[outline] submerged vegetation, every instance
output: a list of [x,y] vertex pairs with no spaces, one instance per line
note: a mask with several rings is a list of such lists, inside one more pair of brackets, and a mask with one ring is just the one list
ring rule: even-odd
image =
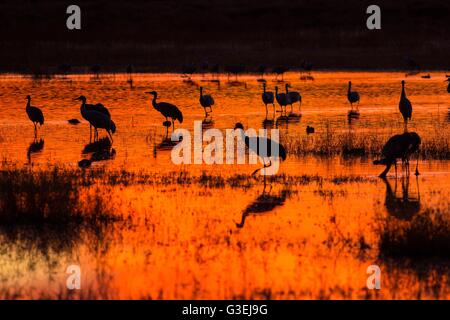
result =
[[450,215],[449,217],[450,208],[444,211],[435,209],[426,209],[413,217],[409,220],[401,220],[395,217],[389,216],[380,224],[380,255],[388,257],[397,257],[420,258],[435,257],[449,259],[450,255]]

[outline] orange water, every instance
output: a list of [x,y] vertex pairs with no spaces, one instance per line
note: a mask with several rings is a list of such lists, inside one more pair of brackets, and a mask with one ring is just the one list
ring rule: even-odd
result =
[[[427,272],[418,271],[416,262],[406,260],[380,259],[378,222],[391,214],[387,184],[376,177],[381,168],[371,165],[372,159],[360,158],[345,160],[339,157],[323,158],[289,156],[279,172],[289,176],[318,175],[322,181],[288,186],[278,183],[264,189],[261,179],[253,181],[249,188],[225,186],[216,189],[198,185],[139,185],[105,188],[102,194],[116,211],[131,215],[131,221],[110,226],[93,234],[87,231],[79,235],[67,246],[59,247],[53,243],[31,245],[20,239],[1,237],[0,250],[0,298],[145,298],[162,299],[285,298],[289,299],[320,298],[446,298],[450,296],[447,262],[441,259],[419,262]],[[116,159],[94,163],[94,167],[164,173],[184,170],[195,176],[203,172],[214,175],[250,174],[256,166],[238,165],[173,165],[170,159],[170,151],[157,149],[155,156],[152,148],[164,138],[163,118],[151,105],[146,91],[157,90],[160,100],[174,103],[183,111],[185,122],[175,125],[192,131],[194,120],[203,120],[203,111],[198,102],[198,86],[202,85],[216,101],[213,111],[214,128],[232,128],[238,120],[247,127],[260,128],[266,111],[260,100],[261,86],[252,75],[241,76],[239,84],[230,84],[222,74],[220,87],[200,76],[194,77],[194,84],[183,82],[179,75],[134,75],[133,89],[127,84],[125,75],[107,75],[95,82],[88,76],[70,76],[68,81],[59,79],[35,81],[19,76],[0,76],[0,153],[5,162],[45,169],[56,165],[77,170],[77,161],[90,156],[81,152],[89,140],[89,129],[86,121],[76,126],[69,125],[66,120],[79,117],[79,103],[72,100],[82,94],[92,103],[101,102],[110,109],[118,129],[113,146],[116,151]],[[297,74],[287,74],[284,79],[303,95],[302,121],[280,126],[282,137],[306,136],[305,125],[315,126],[317,136],[329,125],[340,131],[349,131],[346,114],[349,107],[346,99],[347,81],[352,80],[354,87],[361,95],[361,118],[350,126],[356,134],[373,130],[401,132],[403,124],[397,110],[403,73],[328,73],[314,73],[315,81],[300,81]],[[433,73],[431,79],[407,77],[407,93],[415,108],[410,128],[419,132],[425,139],[437,122],[445,124],[450,103],[442,73]],[[439,209],[448,214],[450,162],[428,160],[421,163],[421,177],[411,177],[407,188],[410,201],[420,201],[421,211],[428,208]],[[42,151],[27,156],[29,144],[33,141],[33,128],[25,113],[25,96],[32,95],[32,105],[41,107],[45,115],[45,123],[38,136],[45,141]],[[70,292],[66,287],[66,267],[71,264],[80,265],[82,272],[82,290]],[[372,264],[380,265],[382,272],[382,290],[366,289],[366,268]],[[262,213],[252,212],[263,193],[278,197],[278,204]],[[359,176],[361,181],[337,183],[332,179],[341,176]],[[401,199],[404,194],[403,178],[397,180],[396,196]],[[267,77],[268,90],[284,85]],[[237,227],[245,211],[249,213],[242,228]],[[362,237],[369,248],[362,250],[358,243]],[[395,191],[395,180],[391,177],[388,182]],[[61,241],[59,233],[54,241]]]

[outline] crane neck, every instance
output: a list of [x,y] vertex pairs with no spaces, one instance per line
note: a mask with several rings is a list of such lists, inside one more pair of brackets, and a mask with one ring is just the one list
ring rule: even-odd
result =
[[351,91],[352,84],[350,83],[349,82],[348,89],[348,93],[352,92]]
[[28,100],[27,103],[26,107],[27,109],[30,108],[31,104],[31,99],[30,98],[26,99]]
[[203,88],[200,88],[200,97],[203,97]]
[[405,85],[406,84],[402,83],[402,87],[401,98],[405,98],[406,96],[405,89]]
[[154,108],[155,109],[159,111],[160,107],[159,109],[159,106],[157,102],[156,103],[157,95],[153,95],[152,104],[152,105]]
[[287,84],[285,87],[286,94],[290,93],[289,92],[289,88]]

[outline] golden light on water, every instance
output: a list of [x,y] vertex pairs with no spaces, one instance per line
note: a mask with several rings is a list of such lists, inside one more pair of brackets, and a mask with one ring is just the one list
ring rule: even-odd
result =
[[[421,176],[383,180],[377,177],[383,168],[372,164],[373,156],[345,157],[333,154],[326,156],[303,154],[315,147],[335,149],[327,144],[326,135],[333,135],[330,141],[373,147],[385,142],[390,135],[403,132],[403,123],[397,107],[404,73],[317,72],[314,81],[300,81],[297,74],[287,74],[284,79],[303,96],[301,121],[279,125],[280,135],[288,150],[288,158],[271,184],[264,188],[261,177],[250,178],[255,165],[173,165],[169,150],[153,149],[164,137],[163,118],[151,105],[145,91],[157,90],[160,100],[174,103],[183,111],[184,123],[175,125],[192,131],[194,121],[202,120],[204,113],[198,102],[198,86],[202,85],[216,101],[213,111],[214,128],[223,129],[232,128],[238,120],[248,128],[261,128],[266,110],[261,101],[261,84],[256,82],[254,76],[242,75],[240,85],[230,85],[223,74],[221,84],[202,82],[201,76],[194,78],[195,84],[183,82],[179,75],[135,75],[133,89],[126,83],[127,75],[107,75],[100,81],[93,81],[87,76],[71,76],[69,80],[33,81],[17,76],[0,76],[2,103],[0,114],[0,152],[3,170],[13,167],[30,168],[35,172],[51,170],[56,166],[68,171],[79,171],[78,161],[91,155],[82,151],[89,142],[89,129],[86,121],[74,127],[66,121],[79,116],[79,103],[72,100],[82,94],[92,103],[101,102],[110,109],[118,129],[113,146],[117,154],[113,160],[95,162],[90,170],[102,170],[96,183],[83,187],[79,199],[87,212],[99,195],[103,210],[124,218],[116,222],[73,232],[49,227],[45,234],[29,232],[27,225],[17,233],[0,232],[0,298],[16,298],[223,299],[227,298],[280,299],[449,298],[448,262],[443,259],[414,261],[389,257],[382,249],[384,230],[393,218],[400,226],[411,222],[414,217],[428,210],[449,213],[450,162],[430,157],[420,162]],[[429,151],[435,143],[441,147],[449,133],[447,110],[450,104],[442,73],[431,73],[431,79],[407,78],[407,93],[414,109],[410,130],[418,131]],[[28,153],[33,139],[33,127],[25,115],[25,96],[32,95],[32,104],[41,108],[45,115],[45,123],[39,135],[45,142],[42,151]],[[347,120],[348,103],[346,99],[347,82],[350,78],[361,97],[361,118],[349,124]],[[66,269],[69,264],[81,265],[83,291],[70,292],[65,288]],[[371,291],[366,288],[366,268],[372,264],[380,265],[382,272],[382,291]],[[103,177],[123,170],[135,174],[125,183],[104,182]],[[306,125],[314,126],[316,134],[306,135]],[[412,218],[402,220],[394,215],[412,213]],[[267,88],[272,91],[276,83],[267,77]]]

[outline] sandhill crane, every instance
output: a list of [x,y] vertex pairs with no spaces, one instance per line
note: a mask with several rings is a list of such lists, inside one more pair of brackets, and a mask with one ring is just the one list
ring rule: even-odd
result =
[[[89,122],[90,128],[94,126],[94,141],[98,139],[98,129],[105,129],[113,142],[112,134],[116,133],[116,126],[114,122],[111,118],[109,111],[101,104],[93,105],[86,104],[86,97],[80,96],[74,100],[82,101],[80,109],[81,114],[83,118]],[[91,138],[91,129],[90,131],[90,140]]]
[[145,93],[153,95],[152,104],[155,110],[159,111],[165,118],[167,122],[169,117],[170,119],[171,117],[172,127],[174,131],[174,120],[178,120],[180,124],[183,122],[183,116],[181,111],[175,105],[165,102],[156,102],[157,96],[157,92],[155,91],[150,91],[152,92],[147,92]]
[[275,80],[278,81],[278,76],[282,75],[281,76],[281,81],[284,81],[284,73],[288,71],[289,69],[288,67],[280,66],[273,68],[273,72],[277,75],[276,76]]
[[[272,158],[276,161],[280,159],[282,161],[286,160],[286,151],[283,145],[270,139],[271,138],[256,136],[249,136],[244,133],[244,126],[239,122],[235,124],[235,130],[239,130],[242,139],[245,143],[246,147],[257,155],[262,159],[263,163],[263,167],[256,170],[252,173],[252,176],[256,174],[259,171],[268,168],[272,165]],[[264,183],[266,180],[266,176],[264,173]],[[268,162],[266,165],[266,160]]]
[[285,115],[286,113],[286,107],[289,103],[289,100],[287,95],[285,94],[287,93],[278,93],[278,86],[275,86],[275,97],[278,104],[280,105],[281,109],[281,113],[283,113],[283,108],[284,106]]
[[403,79],[401,83],[402,85],[402,90],[399,105],[399,109],[403,117],[405,126],[403,131],[407,132],[407,128],[408,120],[411,120],[412,116],[412,107],[411,103],[407,97],[406,98],[405,87],[405,82]]
[[262,100],[265,105],[266,109],[266,119],[268,115],[268,109],[267,105],[270,104],[274,105],[273,106],[274,111],[274,115],[275,113],[274,95],[273,92],[266,91],[266,83],[263,83],[263,87]]
[[293,113],[293,105],[294,103],[299,102],[299,106],[300,104],[301,106],[302,98],[299,92],[295,91],[289,91],[289,87],[290,88],[292,87],[288,84],[286,84],[285,89],[290,103],[291,109],[291,113]]
[[[87,100],[85,96],[82,95],[75,99],[75,101],[81,101],[82,103],[80,110],[82,117],[90,123],[90,138],[91,140],[92,132],[92,126],[93,126],[89,121],[89,120],[84,117],[83,112],[91,111],[95,111],[100,113],[103,114],[109,118],[111,118],[110,112],[109,111],[104,105],[100,103],[95,104],[87,104],[86,102]],[[98,135],[98,131],[97,133],[95,129],[94,135]]]
[[348,100],[351,105],[351,109],[353,110],[353,103],[358,103],[358,107],[359,106],[360,98],[359,93],[351,90],[352,88],[352,83],[350,80],[348,83],[348,91],[347,96]]
[[[401,159],[403,165],[406,165],[406,171],[409,176],[409,157],[413,154],[419,152],[421,142],[421,138],[417,133],[413,132],[406,132],[400,135],[395,135],[390,138],[384,146],[382,150],[382,154],[383,158],[380,160],[375,160],[373,163],[376,165],[385,165],[386,169],[380,174],[380,177],[385,177],[394,163],[395,166],[396,174],[397,176],[397,159]],[[416,170],[415,174],[419,176],[418,165],[418,156],[417,158]]]
[[[212,112],[212,107],[214,104],[215,103],[213,97],[210,95],[203,95],[203,87],[200,87],[200,96],[199,100],[201,105],[204,109],[205,113],[205,117],[209,116],[208,115],[209,112],[211,112]],[[206,108],[209,108],[209,111],[207,113]]]
[[449,82],[447,89],[447,92],[450,93],[450,77],[449,75],[447,80],[445,80],[445,82]]
[[44,123],[44,116],[42,112],[39,108],[32,106],[31,105],[31,98],[29,94],[27,97],[26,113],[33,124],[34,125],[34,129],[35,137],[37,137],[37,125],[38,123],[41,127]]

